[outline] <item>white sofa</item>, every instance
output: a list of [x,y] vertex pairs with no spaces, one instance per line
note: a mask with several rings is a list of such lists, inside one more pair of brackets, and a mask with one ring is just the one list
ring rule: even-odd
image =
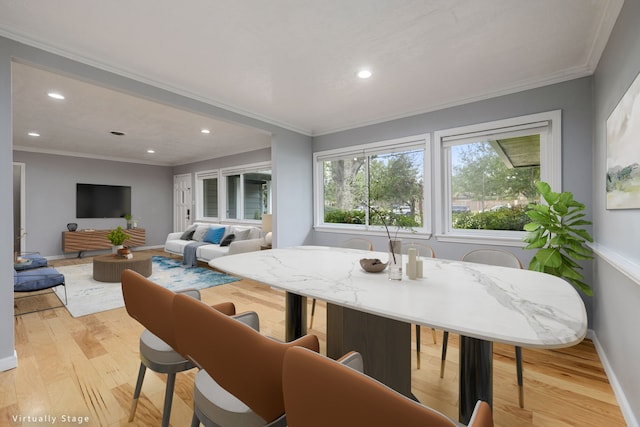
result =
[[235,234],[235,239],[227,246],[220,246],[220,244],[208,243],[198,247],[196,250],[196,257],[199,261],[206,262],[222,256],[240,253],[260,250],[264,242],[264,237],[261,229],[253,226],[227,225],[205,223],[194,223],[190,228],[194,228],[194,234],[191,239],[183,239],[185,232],[177,232],[169,233],[165,242],[164,249],[167,253],[183,256],[185,247],[190,243],[195,242],[202,242],[202,237],[210,227],[225,227],[222,239],[230,234]]

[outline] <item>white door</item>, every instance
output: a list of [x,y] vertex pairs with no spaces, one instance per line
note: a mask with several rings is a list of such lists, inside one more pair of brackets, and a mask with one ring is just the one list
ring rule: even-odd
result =
[[192,221],[192,179],[190,174],[174,175],[174,231],[182,231],[186,230]]

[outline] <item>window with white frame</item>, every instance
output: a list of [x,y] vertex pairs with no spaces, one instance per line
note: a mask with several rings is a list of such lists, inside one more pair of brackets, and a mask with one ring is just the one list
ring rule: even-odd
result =
[[523,225],[530,221],[525,212],[527,204],[540,201],[534,182],[541,180],[548,182],[554,189],[561,189],[561,115],[560,110],[538,114],[435,132],[437,166],[436,185],[436,202],[439,206],[436,212],[436,235],[439,240],[465,242],[481,240],[485,243],[522,246]]
[[218,186],[219,182],[219,170],[209,170],[209,171],[196,172],[196,215],[197,219],[214,220],[218,220],[219,216],[219,198],[218,200],[219,190]]
[[430,232],[430,219],[427,214],[427,203],[430,194],[429,165],[429,135],[421,135],[412,137],[374,143],[341,149],[314,153],[315,197],[315,228],[327,231],[352,231],[383,232],[385,224],[395,229],[399,234],[416,233],[424,235]]
[[246,221],[261,220],[263,214],[272,212],[272,183],[271,162],[266,162],[221,170],[223,196],[220,200],[224,203],[225,219]]

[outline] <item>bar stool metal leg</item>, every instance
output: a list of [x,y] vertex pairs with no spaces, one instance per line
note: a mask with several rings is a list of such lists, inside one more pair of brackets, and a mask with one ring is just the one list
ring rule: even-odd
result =
[[315,312],[316,304],[316,300],[314,297],[312,301],[311,314],[310,318],[311,316],[310,322],[309,329],[312,329],[313,327],[314,316]]
[[165,394],[163,413],[162,423],[162,427],[168,427],[170,418],[172,402],[173,393],[175,385],[176,373],[168,373]]
[[416,343],[417,363],[417,369],[420,369],[420,355],[421,349],[420,350],[421,343],[420,345],[421,334],[421,330],[420,325],[415,325],[416,339]]
[[446,357],[448,340],[448,335],[449,335],[448,331],[444,331],[443,335],[442,354],[441,359],[441,363],[440,378],[443,378],[444,374],[444,370],[446,361]]
[[140,365],[139,372],[133,397],[132,405],[130,409],[129,422],[132,422],[136,412],[138,400],[140,395],[143,382],[146,370],[146,366],[142,363]]

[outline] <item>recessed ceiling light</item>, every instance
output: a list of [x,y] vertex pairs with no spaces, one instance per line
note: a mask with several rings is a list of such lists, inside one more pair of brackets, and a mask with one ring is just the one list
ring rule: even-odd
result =
[[201,133],[206,134],[210,134],[210,130],[208,129],[201,129]]
[[65,98],[62,94],[55,92],[50,92],[49,91],[48,96],[54,99],[60,100],[64,100]]
[[39,137],[40,135],[39,133],[35,132],[29,132],[28,135],[34,137]]
[[147,152],[147,153],[152,154],[156,153],[154,152],[156,151],[152,149],[148,149]]
[[362,70],[358,72],[357,75],[359,78],[364,79],[370,78],[372,74],[371,71],[367,70]]

